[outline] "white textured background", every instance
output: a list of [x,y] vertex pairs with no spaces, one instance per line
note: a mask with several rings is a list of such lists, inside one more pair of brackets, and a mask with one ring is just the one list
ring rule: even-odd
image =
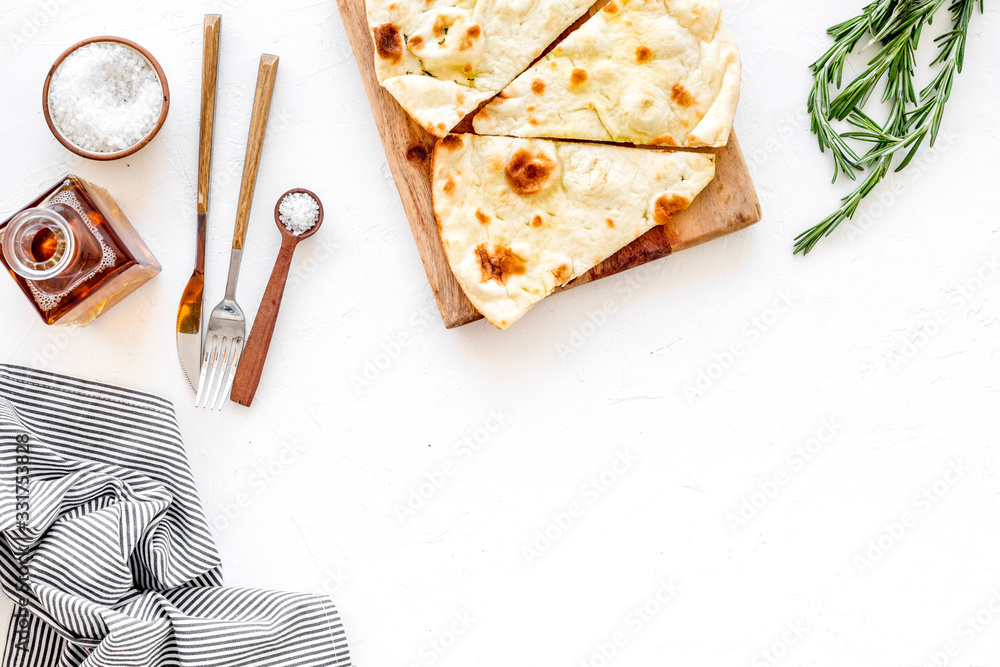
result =
[[[148,390],[173,399],[231,584],[329,592],[341,609],[359,665],[833,665],[1000,665],[1000,562],[997,430],[1000,389],[997,162],[1000,157],[1000,14],[992,1],[976,19],[965,72],[957,82],[939,148],[925,155],[807,260],[791,255],[792,237],[831,211],[847,185],[829,186],[830,160],[818,152],[804,116],[810,62],[828,46],[824,28],[857,12],[862,1],[723,0],[746,61],[738,128],[761,198],[765,220],[747,231],[624,275],[547,300],[507,333],[481,323],[450,332],[440,325],[382,150],[334,0],[311,2],[216,1],[39,0],[4,3],[1,9],[0,214],[6,218],[69,170],[110,189],[165,267],[158,279],[83,331],[45,327],[6,278],[0,279],[0,359]],[[209,249],[208,306],[221,297],[259,53],[282,56],[238,298],[249,314],[255,312],[280,240],[269,211],[284,190],[304,186],[320,194],[328,213],[323,231],[299,251],[257,401],[251,410],[230,405],[222,414],[195,411],[176,359],[173,328],[178,298],[192,267],[202,13],[224,14]],[[52,61],[68,44],[95,34],[121,34],[149,47],[166,71],[173,98],[167,123],[155,142],[130,159],[104,165],[75,159],[50,136],[39,109],[42,81]]]

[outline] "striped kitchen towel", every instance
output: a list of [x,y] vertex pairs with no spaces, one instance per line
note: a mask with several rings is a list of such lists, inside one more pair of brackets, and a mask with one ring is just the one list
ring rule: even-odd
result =
[[0,363],[0,561],[0,586],[17,606],[9,629],[3,663],[5,667],[265,667],[349,667],[350,660],[341,620],[332,602],[324,596],[222,587],[220,560],[200,505],[171,403],[153,395]]

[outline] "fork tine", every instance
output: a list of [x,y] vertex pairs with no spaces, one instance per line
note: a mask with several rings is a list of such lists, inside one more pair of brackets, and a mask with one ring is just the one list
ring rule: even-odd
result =
[[216,344],[212,360],[212,367],[209,374],[206,385],[204,399],[201,407],[208,409],[213,405],[214,397],[217,389],[220,366],[224,357],[225,351],[225,336],[216,335]]
[[219,392],[224,382],[225,374],[229,358],[232,338],[228,336],[222,336],[219,350],[212,371],[212,381],[210,387],[210,391],[207,395],[204,407],[209,410],[213,409],[217,401]]
[[216,409],[221,410],[226,401],[230,396],[235,376],[241,357],[243,345],[243,338],[237,338],[232,341],[230,358],[228,372],[223,375],[224,382],[223,389],[220,393]]
[[195,407],[201,407],[204,398],[207,398],[208,393],[207,389],[211,381],[211,375],[208,370],[214,367],[214,356],[218,340],[218,336],[212,334],[206,342],[201,368],[198,386],[198,390],[196,394]]

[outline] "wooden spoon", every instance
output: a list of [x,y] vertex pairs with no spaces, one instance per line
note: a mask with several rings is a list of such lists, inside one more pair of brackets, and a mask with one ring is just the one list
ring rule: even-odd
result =
[[[281,246],[258,312],[244,349],[234,381],[233,388],[230,396],[231,400],[245,406],[250,406],[254,398],[260,379],[283,296],[293,254],[299,242],[313,236],[319,229],[323,221],[324,213],[321,201],[314,193],[304,189],[293,189],[282,195],[275,206],[274,215],[275,221],[282,235]],[[296,237],[281,221],[279,209],[282,202],[289,194],[302,193],[314,199],[319,207],[318,216],[314,227]]]

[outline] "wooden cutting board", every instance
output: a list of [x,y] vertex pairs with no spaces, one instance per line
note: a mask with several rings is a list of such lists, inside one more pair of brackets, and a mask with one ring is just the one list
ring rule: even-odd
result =
[[[338,4],[362,77],[391,170],[432,290],[446,327],[454,328],[482,318],[466,297],[452,273],[439,238],[433,211],[430,181],[430,160],[435,138],[414,122],[389,93],[379,85],[374,67],[373,46],[366,16],[365,0],[338,0]],[[612,275],[748,227],[761,219],[760,205],[734,132],[727,147],[710,151],[717,153],[716,177],[687,210],[675,216],[669,225],[655,228],[587,273],[560,289],[565,290]],[[591,14],[608,1],[596,2]]]

